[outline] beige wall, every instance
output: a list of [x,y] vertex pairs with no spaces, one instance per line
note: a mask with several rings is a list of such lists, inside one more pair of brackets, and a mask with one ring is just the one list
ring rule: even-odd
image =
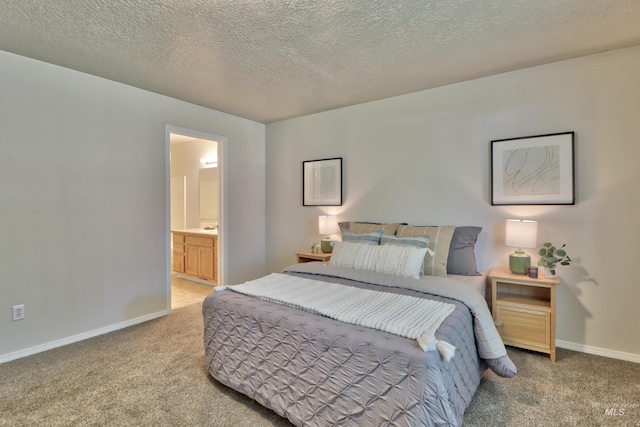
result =
[[[476,249],[481,269],[507,265],[508,254],[512,249],[504,246],[504,220],[513,216],[539,220],[539,242],[565,243],[576,265],[560,269],[562,283],[558,290],[558,345],[640,361],[640,341],[631,326],[639,323],[640,287],[636,278],[637,239],[640,234],[640,168],[636,165],[640,156],[640,47],[628,49],[527,69],[267,125],[267,269],[274,272],[295,261],[293,253],[320,239],[317,230],[317,216],[324,212],[337,214],[340,220],[405,221],[414,224],[482,225],[483,229]],[[490,140],[575,130],[577,206],[542,206],[492,207],[489,202]],[[301,161],[343,156],[345,204],[337,209],[301,206]]]
[[[265,129],[264,125],[113,82],[0,51],[0,128],[3,136],[0,148],[0,362],[166,314],[168,310],[168,220],[167,213],[168,167],[165,127],[169,125],[226,137],[227,231],[226,273],[229,284],[261,276],[265,270]],[[11,320],[11,305],[25,304],[26,319],[15,322]]]
[[[638,324],[637,305],[640,289],[634,279],[635,241],[640,232],[640,175],[636,165],[640,149],[640,128],[636,124],[640,109],[640,48],[632,48],[515,72],[268,125],[265,169],[265,125],[0,51],[0,127],[3,133],[0,150],[0,305],[0,362],[167,313],[167,245],[165,124],[227,137],[227,283],[237,283],[294,263],[293,252],[319,240],[316,217],[325,209],[301,206],[301,161],[338,156],[344,157],[345,206],[326,210],[344,219],[403,220],[417,224],[471,224],[484,226],[477,246],[480,268],[506,264],[510,249],[503,246],[504,219],[516,216],[539,220],[539,241],[565,242],[577,265],[561,270],[562,282],[558,296],[558,339],[560,345],[640,361],[640,345],[629,325]],[[548,207],[491,207],[488,202],[489,140],[569,130],[576,131],[577,205]],[[11,305],[25,304],[26,320],[11,322]]]

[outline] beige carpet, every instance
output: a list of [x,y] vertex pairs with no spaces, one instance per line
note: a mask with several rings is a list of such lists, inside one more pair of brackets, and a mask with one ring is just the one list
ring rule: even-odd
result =
[[[219,384],[208,376],[204,363],[201,308],[199,303],[174,310],[169,316],[99,337],[0,365],[0,426],[288,426],[288,422],[242,395]],[[464,418],[465,426],[640,426],[640,364],[625,362],[563,350],[559,350],[557,363],[553,364],[542,355],[510,348],[510,354],[519,369],[519,375],[513,379],[502,379],[488,372]]]
[[640,364],[581,353],[557,348],[557,363],[551,363],[547,356],[537,353],[508,347],[509,354],[518,369],[518,375],[511,379],[502,379],[487,371],[475,397],[465,414],[465,426],[483,427],[490,426],[640,426]]

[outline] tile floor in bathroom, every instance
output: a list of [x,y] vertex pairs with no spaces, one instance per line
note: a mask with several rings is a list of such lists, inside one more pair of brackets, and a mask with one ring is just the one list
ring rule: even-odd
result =
[[171,278],[171,306],[172,310],[178,308],[203,301],[205,297],[213,291],[213,286],[199,283],[192,281],[176,277],[175,272]]

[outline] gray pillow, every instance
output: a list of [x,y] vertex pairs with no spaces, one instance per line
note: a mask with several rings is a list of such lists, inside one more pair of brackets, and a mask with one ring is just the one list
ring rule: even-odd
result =
[[511,360],[507,354],[498,358],[492,359],[486,359],[485,362],[490,369],[498,375],[505,378],[510,378],[514,377],[517,373],[517,369],[515,365]]
[[481,275],[477,270],[475,255],[475,245],[477,237],[483,228],[474,226],[462,226],[455,228],[450,245],[447,263],[447,274],[453,274],[471,276],[476,276]]

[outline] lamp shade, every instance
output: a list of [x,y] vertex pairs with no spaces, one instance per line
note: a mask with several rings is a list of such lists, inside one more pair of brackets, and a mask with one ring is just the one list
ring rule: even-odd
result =
[[319,234],[327,236],[329,235],[338,233],[337,216],[332,216],[327,215],[323,216],[319,216]]
[[506,222],[505,243],[506,246],[521,248],[536,248],[537,232],[537,221],[512,219],[508,219]]

